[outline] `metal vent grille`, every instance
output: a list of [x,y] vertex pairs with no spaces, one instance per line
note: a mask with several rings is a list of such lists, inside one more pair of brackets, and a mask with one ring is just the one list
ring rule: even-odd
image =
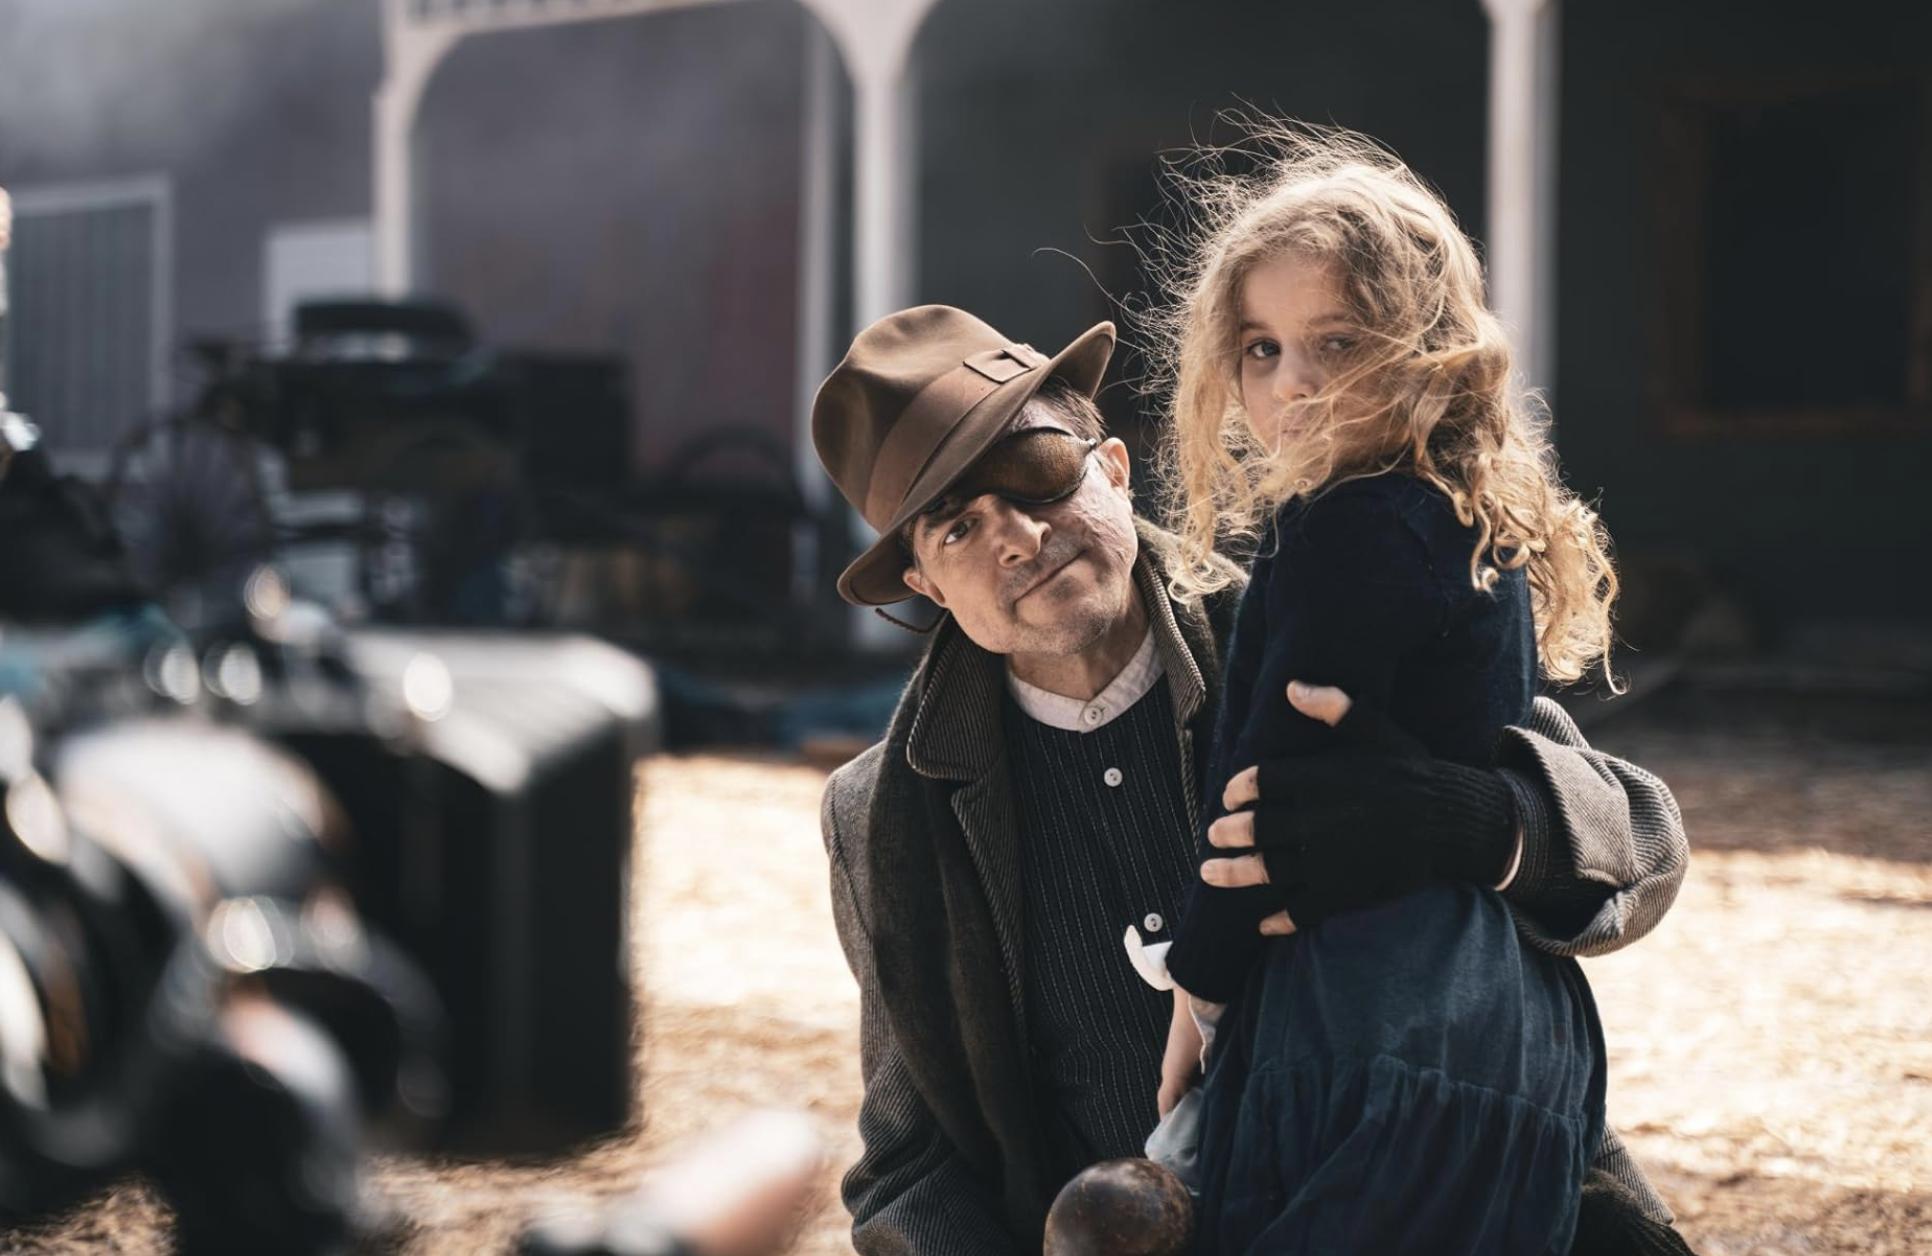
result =
[[83,469],[103,462],[117,437],[169,403],[168,346],[171,340],[171,198],[166,180],[150,179],[80,187],[24,189],[14,192],[16,218],[13,245],[7,257],[10,310],[6,325],[9,402],[39,425],[47,446]]

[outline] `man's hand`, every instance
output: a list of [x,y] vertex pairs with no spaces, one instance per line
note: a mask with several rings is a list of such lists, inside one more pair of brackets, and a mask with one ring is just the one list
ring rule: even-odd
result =
[[1161,1079],[1157,1096],[1157,1109],[1159,1116],[1164,1118],[1195,1083],[1201,1071],[1202,1036],[1189,1007],[1189,995],[1177,985],[1173,989],[1174,1003],[1169,1036],[1162,1063]]
[[4,253],[9,248],[12,225],[12,209],[10,197],[4,188],[0,188],[0,253]]
[[1259,764],[1235,774],[1224,789],[1223,806],[1239,809],[1210,825],[1208,839],[1216,848],[1257,852],[1205,861],[1200,872],[1205,883],[1225,887],[1271,884],[1280,887],[1286,908],[1261,921],[1263,934],[1282,935],[1342,912],[1391,900],[1438,881],[1459,880],[1492,886],[1502,879],[1515,851],[1516,821],[1510,790],[1494,772],[1431,759],[1424,747],[1379,713],[1355,706],[1343,691],[1291,682],[1287,697],[1298,711],[1338,728],[1342,752]]

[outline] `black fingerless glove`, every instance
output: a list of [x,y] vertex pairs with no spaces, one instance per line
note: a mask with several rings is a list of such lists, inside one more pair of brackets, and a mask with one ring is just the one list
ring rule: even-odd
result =
[[1259,800],[1255,806],[1255,843],[1294,923],[1306,927],[1339,913],[1386,902],[1432,884],[1453,880],[1492,888],[1502,880],[1515,853],[1518,826],[1513,793],[1498,773],[1427,757],[1421,746],[1382,716],[1356,705],[1338,727],[1344,747],[1339,753],[1261,763],[1257,770]]

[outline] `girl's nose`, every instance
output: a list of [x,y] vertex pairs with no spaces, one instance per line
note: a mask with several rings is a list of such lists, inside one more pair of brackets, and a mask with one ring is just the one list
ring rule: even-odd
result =
[[1319,388],[1319,380],[1304,356],[1294,351],[1283,351],[1274,375],[1273,388],[1275,399],[1281,403],[1304,401],[1315,395]]

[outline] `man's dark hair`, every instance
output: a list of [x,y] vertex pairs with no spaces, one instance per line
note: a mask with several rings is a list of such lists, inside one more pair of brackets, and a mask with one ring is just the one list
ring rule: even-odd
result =
[[[1106,437],[1105,420],[1094,402],[1082,391],[1057,376],[1046,381],[1015,415],[1008,430],[1018,430],[1024,427],[1057,426],[1084,440],[1101,441]],[[917,565],[918,559],[912,540],[920,517],[916,515],[899,529],[898,539],[908,565]]]
[[1037,427],[1044,420],[1049,424],[1056,422],[1082,439],[1103,440],[1106,434],[1104,418],[1092,400],[1082,391],[1058,377],[1047,381],[1026,404],[1015,419],[1016,426],[1022,421]]

